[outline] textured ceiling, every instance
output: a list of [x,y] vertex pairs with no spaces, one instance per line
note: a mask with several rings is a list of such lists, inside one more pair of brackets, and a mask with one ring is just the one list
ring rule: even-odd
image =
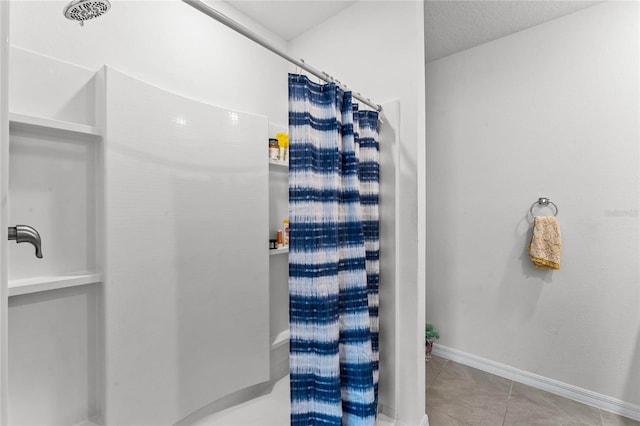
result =
[[479,45],[560,17],[601,2],[602,1],[541,1],[513,0],[509,1],[501,0],[496,1],[486,0],[479,1],[427,0],[425,4],[425,31],[426,61],[429,62]]
[[355,3],[356,1],[310,0],[225,0],[228,4],[248,16],[287,41],[294,38]]
[[[563,0],[558,1],[540,0],[425,0],[425,38],[427,62],[447,56],[560,17],[601,2],[597,1]],[[317,0],[225,0],[228,4],[264,26],[287,41],[296,37],[353,4],[357,1]],[[383,0],[360,0],[364,1],[385,1]]]

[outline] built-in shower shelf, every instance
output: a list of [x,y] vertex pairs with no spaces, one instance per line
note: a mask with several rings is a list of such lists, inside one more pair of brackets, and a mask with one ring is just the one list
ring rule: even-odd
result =
[[46,276],[23,279],[15,280],[9,280],[8,284],[9,296],[14,296],[52,290],[70,287],[86,285],[101,282],[103,278],[102,274],[98,273],[92,273],[88,272],[83,274],[78,274],[58,276]]
[[30,129],[37,128],[68,133],[73,133],[92,136],[102,136],[102,130],[97,127],[87,125],[40,117],[36,116],[17,113],[9,113],[10,127],[15,128]]
[[275,348],[286,343],[289,343],[290,337],[290,331],[291,330],[287,329],[278,334],[274,339],[272,343],[272,348]]
[[272,249],[268,252],[271,256],[281,254],[287,253],[289,252],[289,248],[287,247],[282,247],[284,248]]
[[98,426],[98,423],[95,423],[90,420],[85,420],[87,421],[84,421],[75,425],[76,426]]
[[288,161],[284,161],[269,159],[269,164],[276,167],[280,167],[287,168],[289,167],[289,163]]

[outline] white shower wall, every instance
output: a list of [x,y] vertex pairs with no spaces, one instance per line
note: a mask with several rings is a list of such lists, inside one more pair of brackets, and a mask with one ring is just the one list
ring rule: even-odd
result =
[[[17,47],[11,51],[11,111],[37,115],[91,125],[95,124],[94,73],[107,64],[133,77],[181,95],[234,110],[267,116],[269,120],[269,136],[287,129],[287,81],[288,63],[260,46],[218,23],[182,2],[143,2],[135,1],[120,1],[104,16],[82,27],[64,18],[61,12],[67,1],[20,1],[11,3],[10,45]],[[272,339],[287,329],[288,304],[283,261],[286,257],[272,260],[272,293],[278,296],[272,299]],[[226,15],[247,27],[280,48],[285,50],[287,42],[220,0],[207,2]],[[283,208],[276,208],[280,222],[286,213],[286,200],[282,199]],[[49,57],[75,66],[50,65]],[[278,200],[284,196],[279,185],[274,187]]]
[[[8,424],[17,425],[49,424],[74,424],[95,417],[99,412],[98,375],[98,291],[99,283],[87,286],[14,296],[9,299],[9,345]],[[12,125],[9,194],[9,221],[31,224],[40,229],[43,240],[43,259],[35,259],[32,248],[9,245],[8,275],[11,280],[42,276],[56,276],[90,271],[96,268],[96,138],[92,136]],[[93,72],[12,47],[10,74],[11,88],[9,106],[12,111],[88,124],[84,105],[95,103]],[[41,86],[42,80],[49,83]]]
[[[109,14],[82,27],[65,19],[60,12],[65,2],[11,2],[11,34],[10,111],[89,125],[96,125],[95,89],[94,73],[106,62],[136,77],[178,94],[216,105],[269,117],[269,135],[287,126],[286,62],[181,2],[118,2]],[[104,378],[96,374],[101,355],[94,338],[101,332],[99,325],[99,285],[91,285],[86,291],[56,290],[47,299],[36,295],[17,296],[11,299],[12,328],[10,334],[14,342],[9,349],[13,358],[28,361],[12,365],[12,392],[9,399],[13,409],[13,424],[43,423],[74,424],[100,414]],[[286,283],[278,281],[284,276],[276,270],[274,285],[279,298],[261,296],[272,304],[273,317],[260,322],[260,326],[265,327],[264,341],[285,331],[287,306]],[[282,47],[284,42],[222,3],[214,6]],[[53,391],[66,398],[58,404],[43,405],[28,396],[29,387],[37,381],[42,392]],[[90,196],[77,205],[85,211],[84,222],[95,220],[95,203]],[[88,236],[90,258],[78,269],[90,269],[96,258],[89,243],[95,236]],[[54,351],[61,341],[68,348],[83,348],[72,355]],[[50,239],[43,243],[45,259],[50,259],[56,254],[46,249],[52,247]],[[266,134],[255,139],[257,150],[267,146]],[[57,310],[66,311],[66,315],[52,322],[48,316]],[[65,379],[64,374],[42,375],[54,371],[72,372],[74,380]],[[44,323],[52,325],[54,333],[38,333]],[[276,360],[283,365],[285,353],[278,349]],[[79,209],[69,208],[69,219],[78,214]],[[184,413],[189,410],[184,405],[174,413]],[[29,407],[17,404],[18,401],[30,401]],[[76,192],[72,201],[77,203],[80,190]],[[268,210],[265,206],[263,218],[267,220]],[[41,356],[25,358],[38,352]],[[269,324],[276,328],[269,333]],[[14,245],[22,251],[27,247]],[[81,242],[81,234],[74,236]]]
[[268,237],[268,166],[263,148],[268,128],[267,118],[215,107],[170,93],[106,67],[98,74],[100,97],[104,102],[104,140],[103,144],[105,253],[103,296],[104,310],[104,375],[105,403],[102,420],[108,425],[133,424],[173,424],[215,401],[237,391],[269,380],[269,270],[267,241]]
[[[127,73],[131,76],[178,94],[212,104],[240,111],[268,116],[270,137],[279,131],[287,131],[287,81],[288,63],[260,46],[218,23],[182,2],[156,2],[120,1],[104,16],[81,27],[76,23],[66,20],[61,13],[66,1],[30,1],[11,3],[11,66],[11,111],[31,114],[90,125],[95,124],[94,73],[105,64]],[[273,259],[273,293],[279,296],[274,301],[272,324],[277,324],[270,335],[274,337],[286,330],[288,306],[282,283],[281,262],[284,258]],[[285,41],[221,1],[209,1],[212,6],[281,48],[286,49]],[[286,204],[279,184],[271,187],[285,206],[276,208],[280,222],[286,214]],[[73,66],[51,65],[50,59],[66,62]]]
[[[10,37],[11,45],[79,66],[95,72],[107,64],[133,77],[181,95],[230,109],[268,116],[272,122],[282,126],[287,126],[287,62],[180,1],[116,1],[108,14],[81,26],[64,18],[62,11],[67,1],[49,1],[15,1],[11,3],[11,18]],[[221,1],[209,1],[218,10],[249,28],[278,46],[285,48],[286,42]],[[84,110],[74,108],[74,112],[80,119],[74,121],[92,120],[93,104],[82,99],[69,98],[69,105],[61,104],[56,106],[55,114],[63,114],[73,103],[82,102]],[[41,88],[39,103],[47,105],[50,90],[56,90],[56,83]],[[66,84],[63,77],[58,84]]]
[[[9,419],[12,424],[73,424],[101,415],[112,425],[135,421],[141,424],[172,423],[215,400],[240,389],[269,380],[269,281],[267,247],[268,181],[265,143],[268,127],[267,118],[214,107],[156,89],[111,70],[111,89],[97,99],[99,124],[105,135],[102,140],[21,127],[12,130],[11,219],[40,224],[46,250],[44,262],[40,264],[26,245],[11,245],[10,282],[30,276],[62,275],[79,270],[105,272],[105,284],[16,296],[10,298],[10,335]],[[88,78],[88,71],[14,48],[14,69],[36,63],[53,76],[69,75],[79,77],[75,84],[60,87],[105,90],[104,78]],[[96,230],[96,222],[106,223],[106,237]],[[164,386],[153,385],[160,378],[168,383]],[[34,73],[25,72],[17,76],[33,77]],[[108,189],[104,198],[101,194],[102,184]],[[104,146],[107,154],[96,160]],[[106,251],[102,251],[101,239],[106,240]],[[99,170],[103,170],[107,178],[101,180]],[[178,257],[170,254],[179,246]]]

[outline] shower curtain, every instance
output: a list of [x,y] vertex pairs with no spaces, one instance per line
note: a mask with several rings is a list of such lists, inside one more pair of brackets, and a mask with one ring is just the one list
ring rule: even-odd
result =
[[377,407],[378,357],[378,286],[379,268],[378,215],[378,184],[379,180],[377,126],[378,113],[373,111],[359,111],[352,101],[351,92],[346,92],[333,83],[321,85],[310,81],[306,76],[289,74],[289,212],[290,234],[289,258],[291,425],[375,425]]

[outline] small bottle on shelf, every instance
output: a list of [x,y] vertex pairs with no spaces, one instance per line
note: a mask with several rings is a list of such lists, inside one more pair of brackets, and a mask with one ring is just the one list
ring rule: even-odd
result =
[[280,229],[278,229],[277,232],[277,248],[282,248],[283,246],[283,231]]
[[280,161],[285,161],[285,162],[289,161],[289,154],[288,156],[289,148],[289,135],[285,133],[276,133],[276,138],[278,142],[278,146],[280,149],[280,153],[279,157]]
[[289,247],[289,221],[286,217],[283,221],[283,247]]
[[279,146],[279,160],[285,162],[289,161],[288,160],[288,134],[286,133],[276,133],[276,136],[277,142]]
[[274,138],[270,138],[269,141],[269,159],[272,160],[278,160],[279,158],[280,152],[280,148],[278,142],[278,140]]

